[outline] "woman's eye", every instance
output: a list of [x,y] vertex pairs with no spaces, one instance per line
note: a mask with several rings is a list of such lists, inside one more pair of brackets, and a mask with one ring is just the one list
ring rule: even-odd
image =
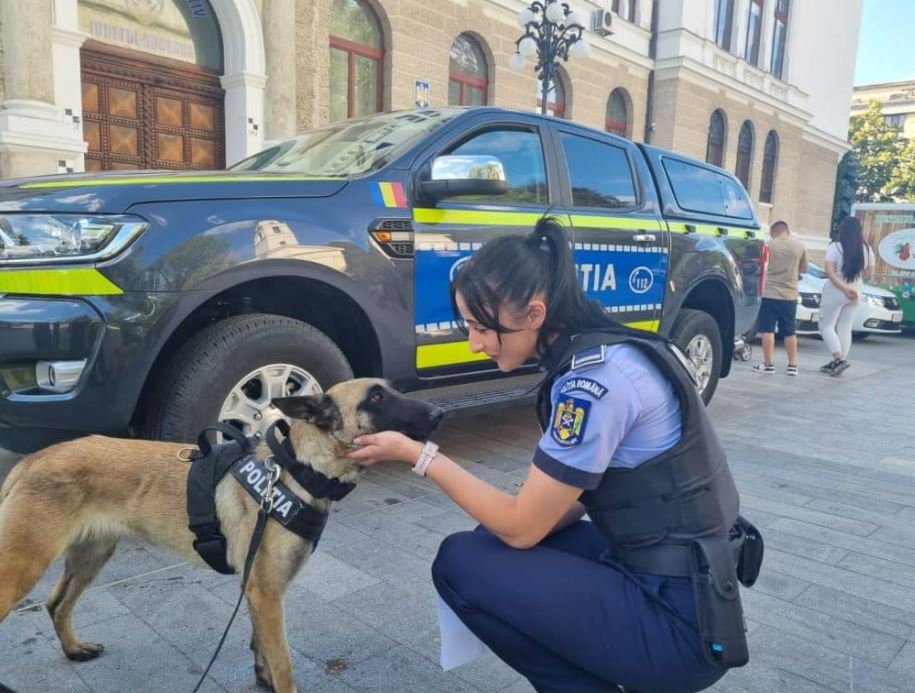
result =
[[380,403],[383,401],[384,397],[382,393],[378,392],[375,392],[371,397],[372,402],[377,403],[375,404]]

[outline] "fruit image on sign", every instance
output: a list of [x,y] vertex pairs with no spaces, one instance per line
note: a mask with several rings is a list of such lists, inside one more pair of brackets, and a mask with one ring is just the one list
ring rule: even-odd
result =
[[915,271],[915,228],[908,228],[891,233],[880,240],[877,250],[879,256],[886,264],[899,269]]

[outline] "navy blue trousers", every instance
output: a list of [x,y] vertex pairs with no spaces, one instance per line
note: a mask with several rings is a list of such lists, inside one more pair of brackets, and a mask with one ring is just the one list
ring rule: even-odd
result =
[[[451,535],[443,541],[432,567],[434,584],[439,594],[471,631],[511,667],[526,677],[539,693],[609,692],[614,684],[645,693],[676,693],[698,691],[713,685],[725,671],[704,658],[700,650],[692,588],[689,579],[632,574],[599,559],[607,544],[589,522],[581,521],[544,539],[538,546],[525,550],[513,549],[485,529]],[[665,603],[660,605],[647,591]]]

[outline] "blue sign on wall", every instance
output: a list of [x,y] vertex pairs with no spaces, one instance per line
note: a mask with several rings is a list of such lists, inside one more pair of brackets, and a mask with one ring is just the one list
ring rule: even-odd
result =
[[428,81],[416,79],[414,83],[414,100],[417,108],[428,108],[430,105],[430,101],[431,87]]

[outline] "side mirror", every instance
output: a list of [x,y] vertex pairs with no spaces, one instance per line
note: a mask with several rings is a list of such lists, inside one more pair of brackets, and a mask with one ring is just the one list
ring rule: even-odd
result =
[[507,189],[505,170],[501,161],[494,156],[484,155],[461,156],[456,154],[436,157],[432,163],[430,179],[421,181],[419,187],[421,195],[426,199],[436,201],[449,197],[470,195],[491,196],[504,194]]

